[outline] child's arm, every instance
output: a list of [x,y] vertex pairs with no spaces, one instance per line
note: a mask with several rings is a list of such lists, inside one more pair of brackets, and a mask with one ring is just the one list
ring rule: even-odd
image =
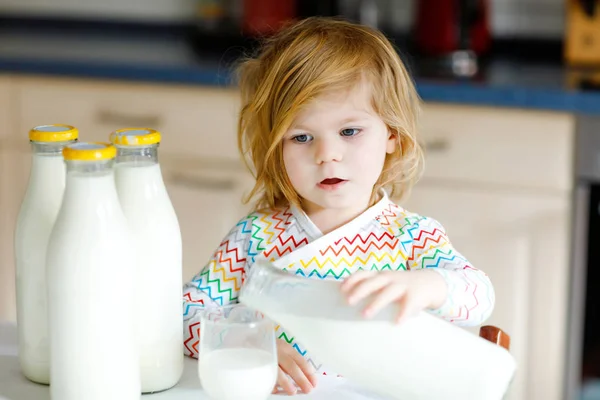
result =
[[462,326],[476,326],[481,324],[491,315],[495,302],[495,295],[492,283],[486,274],[482,271],[474,268],[464,256],[454,249],[442,225],[436,220],[429,218],[425,218],[418,222],[418,228],[413,234],[414,241],[413,245],[411,270],[425,269],[437,272],[445,279],[447,296],[442,305],[431,312],[447,320]]
[[245,220],[241,220],[229,233],[221,243],[210,260],[204,267],[191,281],[184,285],[183,292],[184,345],[184,354],[188,356],[197,357],[200,333],[200,317],[205,307],[212,305],[226,305],[237,302],[243,279],[246,262],[248,241],[250,230],[246,229],[247,225]]
[[493,310],[495,299],[493,287],[486,274],[472,267],[466,259],[452,247],[442,226],[435,220],[428,218],[420,218],[417,223],[402,228],[405,234],[400,239],[403,251],[407,251],[407,270],[383,271],[364,270],[353,274],[344,281],[342,288],[350,304],[355,304],[369,296],[373,297],[363,312],[366,317],[371,317],[391,303],[397,303],[401,305],[397,319],[398,323],[424,309],[444,319],[462,326],[472,326],[479,325],[487,319]]

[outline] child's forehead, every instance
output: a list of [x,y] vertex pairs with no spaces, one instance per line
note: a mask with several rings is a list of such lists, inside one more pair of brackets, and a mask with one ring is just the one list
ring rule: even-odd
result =
[[346,88],[342,88],[335,90],[328,91],[317,96],[311,101],[304,105],[300,110],[297,117],[299,119],[307,116],[311,114],[320,113],[351,112],[364,112],[369,114],[373,112],[372,101],[372,90],[368,85],[357,83]]

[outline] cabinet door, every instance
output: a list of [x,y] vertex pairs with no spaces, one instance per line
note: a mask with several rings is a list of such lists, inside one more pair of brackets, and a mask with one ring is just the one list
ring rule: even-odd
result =
[[18,213],[27,185],[30,167],[30,156],[29,147],[27,143],[17,147],[4,143],[0,150],[0,320],[16,320],[15,265],[14,260],[14,231]]
[[509,186],[541,190],[570,190],[573,185],[573,169],[575,117],[571,114],[548,111],[482,107],[470,105],[460,105],[425,103],[424,114],[420,121],[420,135],[426,151],[426,166],[424,177],[429,180],[443,181],[450,180],[479,185]]
[[[511,336],[511,352],[517,359],[518,371],[507,399],[514,400],[543,399],[558,400],[562,398],[568,274],[569,195],[552,195],[506,192],[467,188],[448,188],[419,185],[402,205],[412,211],[437,219],[446,229],[452,244],[475,266],[488,274],[495,288],[496,302],[493,314],[485,324],[497,325]],[[478,329],[469,329],[477,334]]]
[[7,75],[0,75],[0,141],[10,135],[13,128],[14,122],[11,118],[15,117],[10,113],[14,105],[13,104],[14,99],[12,95],[13,86],[12,84],[11,77]]
[[157,129],[162,133],[161,149],[172,153],[209,158],[217,157],[238,160],[237,139],[237,116],[239,108],[239,90],[219,87],[170,85],[62,78],[37,78],[27,77],[19,80],[17,101],[19,105],[19,137],[24,137],[31,127],[42,124],[64,123],[73,125],[79,129],[81,141],[107,141],[111,132],[117,129],[135,126]]
[[19,187],[15,187],[15,175],[22,175],[22,161],[14,150],[10,150],[9,137],[12,133],[14,123],[12,110],[13,93],[12,78],[7,75],[0,75],[0,321],[16,319],[15,298],[15,287],[14,262],[12,245],[15,214],[14,209],[18,199],[14,196],[19,192]]
[[189,281],[208,261],[224,237],[249,210],[247,206],[242,205],[242,197],[254,181],[250,175],[242,170],[237,162],[222,161],[218,163],[213,160],[210,164],[205,163],[198,159],[190,160],[177,159],[172,161],[166,157],[161,157],[161,164],[165,184],[178,217],[182,236],[183,248],[183,276],[184,282]]

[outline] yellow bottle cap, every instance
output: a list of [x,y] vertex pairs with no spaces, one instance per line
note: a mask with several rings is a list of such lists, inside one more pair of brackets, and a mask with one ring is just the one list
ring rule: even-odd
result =
[[110,142],[115,145],[120,146],[144,146],[158,144],[161,140],[161,134],[156,130],[148,128],[126,128],[124,129],[120,129],[114,132],[110,136]]
[[66,146],[63,150],[63,156],[65,160],[72,161],[99,161],[112,159],[116,157],[116,148],[110,144],[106,143],[92,142],[81,142]]
[[29,133],[29,137],[30,141],[41,142],[64,142],[78,139],[78,129],[70,125],[58,124],[54,124],[50,125],[43,125],[32,128]]

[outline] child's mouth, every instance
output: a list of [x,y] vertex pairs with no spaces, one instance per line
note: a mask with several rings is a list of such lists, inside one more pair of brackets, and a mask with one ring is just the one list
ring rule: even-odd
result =
[[320,182],[321,184],[328,185],[334,185],[344,181],[345,180],[343,180],[339,178],[327,178]]
[[341,186],[348,181],[340,178],[328,178],[323,180],[317,185],[321,188],[328,190],[332,190],[336,189]]

